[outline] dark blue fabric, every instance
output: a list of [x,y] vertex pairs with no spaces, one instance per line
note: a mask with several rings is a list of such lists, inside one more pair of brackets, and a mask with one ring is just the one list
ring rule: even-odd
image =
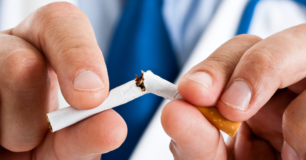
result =
[[306,6],[306,0],[293,0],[301,4]]
[[[127,82],[135,78],[135,74],[141,75],[141,70],[151,70],[156,74],[170,81],[174,81],[178,73],[178,68],[177,61],[168,36],[164,23],[161,10],[162,4],[162,0],[128,0],[114,35],[109,52],[109,56],[106,62],[108,70],[110,85],[111,89]],[[115,150],[101,156],[103,160],[124,160],[129,158],[143,132],[151,119],[162,99],[154,95],[147,95],[114,109],[123,117],[127,124],[128,128],[128,134],[126,139],[122,146]]]
[[249,29],[250,24],[257,4],[260,0],[250,0],[245,9],[240,21],[240,24],[237,31],[236,35],[243,34],[247,34]]
[[[246,34],[248,33],[252,18],[257,4],[260,0],[250,0],[245,9],[241,19],[240,22],[239,28],[238,29],[236,35],[242,34]],[[306,6],[306,0],[292,0],[305,6]]]

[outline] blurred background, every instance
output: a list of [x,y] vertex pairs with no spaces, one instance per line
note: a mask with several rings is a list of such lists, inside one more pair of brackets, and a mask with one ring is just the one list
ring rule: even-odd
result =
[[[170,40],[170,44],[176,57],[177,69],[177,74],[170,80],[175,82],[193,66],[205,59],[216,49],[225,42],[236,35],[246,33],[256,35],[265,38],[275,33],[292,26],[306,22],[306,14],[305,1],[301,0],[195,0],[163,0],[161,10],[157,13],[161,15],[167,34]],[[167,101],[157,99],[158,103],[150,112],[144,121],[140,120],[141,125],[135,124],[142,127],[137,133],[133,134],[131,121],[126,118],[129,129],[128,142],[118,149],[114,151],[102,156],[102,159],[116,159],[111,157],[121,153],[130,159],[137,160],[157,160],[168,160],[173,158],[168,146],[171,139],[164,132],[160,123],[160,116],[162,108]],[[77,6],[88,16],[93,28],[99,45],[106,60],[109,58],[114,37],[119,24],[127,12],[126,7],[129,2],[134,0],[65,0]],[[16,26],[32,12],[40,7],[56,1],[54,0],[0,0],[0,30],[4,30],[12,28]],[[60,108],[69,106],[59,91],[59,98]],[[129,140],[131,135],[138,135],[133,138],[133,142]],[[225,142],[228,137],[223,133]],[[123,110],[118,112],[124,116]],[[123,83],[118,82],[115,86]]]

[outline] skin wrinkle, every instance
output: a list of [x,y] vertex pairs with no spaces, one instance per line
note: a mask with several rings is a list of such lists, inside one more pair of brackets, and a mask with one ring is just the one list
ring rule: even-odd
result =
[[[305,42],[306,40],[306,24],[304,23],[305,24],[301,24],[295,27],[291,28],[291,30],[289,31],[296,33],[293,35],[300,35],[304,40]],[[287,30],[289,30],[288,28]]]
[[[85,47],[72,47],[68,49],[64,52],[60,52],[62,53],[58,55],[57,61],[63,63],[61,64],[66,64],[62,62],[66,62],[69,61],[69,63],[75,63],[82,64],[81,60],[77,59],[76,57],[72,58],[69,58],[72,52],[73,53],[75,54],[74,50],[78,50],[76,51],[82,50],[82,53],[81,51],[80,56],[85,57],[82,60],[84,60],[84,59],[90,63],[96,63],[92,60],[92,56],[89,56],[89,55],[94,52],[93,51],[85,49]],[[90,48],[89,46],[88,48]]]
[[[52,50],[52,54],[54,54],[49,56],[54,59],[50,59],[53,64],[57,64],[56,60],[54,57],[59,52],[53,49],[56,49],[59,45],[56,43],[59,42],[59,36],[55,35],[60,33],[53,31],[55,32],[50,32],[45,36],[52,36],[55,38],[49,37],[42,37],[41,33],[45,31],[42,26],[43,26],[42,21],[43,20],[49,21],[51,19],[46,19],[46,14],[53,12],[56,7],[57,9],[60,3],[57,3],[51,6],[53,6],[52,8],[48,6],[49,10],[48,11],[49,13],[41,11],[40,13],[45,13],[44,18],[42,15],[40,20],[37,19],[39,14],[38,13],[40,12],[34,12],[35,14],[30,16],[29,18],[24,21],[18,26],[12,30],[11,30],[4,32],[0,32],[3,33],[13,32],[15,36],[19,36],[25,39],[29,42],[33,42],[31,43],[37,46],[35,47],[37,48],[42,47],[40,43],[44,41],[45,45],[50,48],[44,50],[49,52],[51,48]],[[64,12],[59,13],[59,12],[56,13],[62,14],[62,13],[67,15],[66,13],[76,14],[74,13],[81,13],[83,14],[79,14],[73,18],[65,18],[65,17],[62,19],[67,19],[71,22],[69,23],[65,23],[64,27],[68,28],[66,27],[72,26],[69,28],[79,27],[79,30],[75,29],[74,30],[70,30],[71,36],[71,37],[77,37],[82,36],[80,31],[80,29],[85,32],[82,43],[83,42],[87,41],[89,42],[85,42],[92,45],[95,40],[94,37],[87,34],[91,32],[93,33],[92,28],[91,29],[89,23],[88,19],[80,18],[79,18],[78,22],[73,21],[80,15],[84,15],[81,11],[71,4],[65,3],[65,4],[60,6],[65,7]],[[47,150],[39,150],[44,152],[42,153],[43,152],[38,153],[38,150],[35,150],[36,153],[34,153],[33,157],[40,158],[45,158],[43,157],[36,157],[40,155],[37,154],[42,154],[39,156],[47,155],[51,155],[52,157],[55,153],[57,157],[57,159],[63,159],[63,157],[58,157],[59,156],[70,156],[68,155],[64,155],[67,153],[61,153],[61,152],[64,147],[67,147],[71,144],[67,144],[64,135],[62,141],[58,142],[55,141],[59,141],[57,140],[52,139],[48,139],[52,137],[48,137],[43,143],[47,140],[49,140],[48,144],[41,144],[45,146],[38,145],[40,149],[48,147],[47,148]],[[116,137],[111,137],[112,141],[112,142],[109,143],[118,143],[116,144],[107,144],[103,146],[99,146],[95,152],[97,153],[103,150],[106,152],[108,152],[113,149],[108,147],[117,146],[119,146],[122,142],[117,141],[115,140],[121,139],[125,136],[123,131],[127,129],[118,125],[117,131],[114,131],[117,129],[110,125],[110,124],[109,120],[105,120],[103,124],[104,126],[108,126],[108,131],[110,131],[105,133],[106,134],[111,134],[112,130],[115,130],[112,132],[117,132],[122,131],[120,133],[116,133],[116,135],[105,135],[96,139],[94,138],[91,140],[98,141],[104,140],[105,136],[114,136]],[[80,56],[80,57],[84,56],[83,60],[84,59],[91,57],[89,55],[93,53],[89,53],[93,51],[97,52],[95,53],[94,54],[100,55],[100,57],[96,56],[92,62],[96,62],[93,65],[93,63],[87,66],[94,68],[103,68],[104,70],[101,71],[97,69],[99,72],[97,73],[107,73],[104,68],[106,67],[102,65],[100,65],[104,63],[103,61],[102,54],[99,53],[101,52],[96,45],[90,50],[86,50],[88,55],[85,55],[82,53],[84,55]],[[72,67],[68,68],[63,65],[60,66],[65,68],[62,69],[66,71],[66,72],[59,76],[61,80],[65,80],[63,76],[62,75],[67,75],[67,71],[76,69],[76,70],[81,69],[83,64],[80,59],[75,59],[75,61],[70,64],[65,64],[71,66],[78,65],[82,66],[79,68],[75,67],[75,68]],[[91,143],[87,145],[88,146],[78,145],[72,145],[70,146],[72,150],[71,152],[74,153],[73,148],[79,148],[79,150],[86,149],[86,148],[91,149],[96,142]],[[26,101],[25,103],[29,104],[29,105],[33,106],[31,102],[27,102],[27,100],[30,100],[34,98],[31,93],[31,95],[25,96],[20,96],[20,101],[14,101],[22,103],[22,101]],[[117,120],[117,123],[123,124],[124,123],[122,119],[118,119],[118,115],[114,116],[115,112],[112,112],[112,114],[108,114],[111,116],[111,120]],[[72,44],[80,40],[80,39],[67,38],[60,42],[63,43],[69,43],[64,41],[71,41]],[[37,82],[40,82],[35,84],[35,85],[36,86],[29,89],[34,91],[35,88],[40,89],[38,88],[44,89],[40,87],[40,85],[42,86],[47,83],[42,83],[38,80]],[[26,92],[20,92],[18,91],[22,89],[23,88],[16,88],[16,92],[18,92],[22,94],[30,94],[31,91],[27,90],[24,91]],[[26,65],[28,64],[22,64],[18,67],[23,68],[21,71],[29,69]],[[59,29],[54,27],[56,23],[60,23],[59,19],[52,19],[53,22],[54,20],[53,26],[54,24],[53,29]],[[92,118],[89,118],[84,121],[85,125],[89,127],[94,127],[90,124],[85,123]],[[57,146],[58,152],[57,150],[54,154],[55,146],[53,145],[57,142],[59,146]],[[5,45],[6,46],[11,47],[15,47],[16,43],[10,43],[13,45]],[[79,52],[82,52],[81,48],[77,48],[76,47],[75,52],[79,49]],[[71,98],[80,97],[80,98],[83,96],[77,95]],[[18,79],[18,75],[21,77],[24,75],[17,74],[16,76]],[[11,67],[11,69],[14,74],[14,67]],[[26,63],[24,59],[19,62]],[[88,135],[88,133],[81,133],[81,130],[80,132],[81,134]],[[45,76],[42,74],[47,74],[49,73],[42,73],[41,77]],[[38,125],[35,123],[29,122],[33,125]],[[51,145],[52,142],[52,149],[48,149]],[[61,133],[57,133],[54,135],[61,135]],[[36,65],[31,63],[27,63],[34,66]],[[70,137],[74,137],[74,134],[71,134]],[[99,76],[105,76],[104,74],[100,74]],[[95,94],[96,97],[99,98],[99,95]],[[74,8],[73,12],[71,12],[71,7],[72,9]],[[69,45],[61,45],[64,46],[69,47]],[[77,35],[75,36],[72,34],[77,33]],[[19,61],[17,60],[11,59],[13,60],[11,61]],[[73,78],[74,74],[72,71],[72,76]],[[15,90],[11,90],[9,91],[15,92]],[[90,153],[87,155],[91,155],[94,153]],[[89,45],[85,46],[88,47],[92,47]],[[0,128],[3,132],[3,128],[4,127]],[[77,144],[73,141],[72,142],[73,144]],[[74,25],[76,24],[80,23],[79,24],[81,25]],[[25,47],[26,46],[21,46],[21,48]],[[74,52],[71,56],[75,55]],[[3,58],[1,62],[1,59],[0,63],[3,62]],[[28,74],[32,73],[29,71],[29,73],[25,73]],[[51,53],[45,53],[46,55]],[[37,76],[41,76],[39,74],[39,72]],[[49,99],[52,96],[48,96]],[[23,107],[25,109],[29,107]],[[28,118],[28,115],[24,116]],[[44,8],[40,10],[47,9],[45,8]],[[3,45],[5,44],[4,43],[0,43]],[[69,88],[66,90],[70,91]],[[88,41],[90,39],[93,41]],[[0,55],[0,60],[2,57]],[[6,76],[1,76],[2,78]],[[43,38],[47,38],[48,39],[43,39]],[[39,121],[42,122],[46,122],[44,121]],[[83,17],[87,18],[85,16],[85,15]],[[70,36],[68,35],[66,34],[66,36]],[[31,76],[29,76],[30,80]],[[53,85],[50,87],[54,87]],[[55,104],[57,103],[53,103],[51,104]],[[44,58],[43,54],[42,57]],[[107,79],[107,75],[106,78],[104,77],[106,79]],[[51,80],[47,80],[50,81],[51,83]],[[63,85],[62,81],[61,84]],[[66,85],[67,87],[67,84],[63,84]],[[101,119],[100,117],[98,120]],[[73,91],[72,94],[74,94]],[[108,94],[108,92],[105,93]],[[88,32],[85,31],[87,30]],[[70,50],[73,51],[75,50]],[[59,66],[58,64],[57,67]],[[101,99],[104,97],[100,98]],[[58,149],[61,148],[60,150]]]
[[[87,44],[96,44],[96,43],[93,31],[90,32],[94,39],[94,40],[90,39],[86,39],[88,38],[83,36],[78,37],[77,35],[73,35],[76,37],[71,37],[71,33],[72,33],[71,28],[70,29],[65,31],[66,30],[62,30],[60,31],[64,34],[60,34],[60,37],[55,37],[51,36],[53,38],[60,39],[59,44],[64,44],[63,41],[66,41],[72,39],[80,39],[81,41],[90,42],[92,42]],[[50,33],[53,33],[54,29],[55,31],[57,27],[58,29],[58,25],[52,21],[48,21],[48,23],[44,25],[43,29],[47,31],[41,32],[39,33],[44,33],[41,36],[43,40],[50,39]],[[45,41],[42,41],[42,48],[46,48],[47,44]],[[77,23],[79,20],[79,18],[77,18],[76,21]],[[63,22],[63,23],[67,23],[67,20]],[[83,23],[82,23],[78,25],[83,25]],[[70,36],[67,36],[67,34],[70,35]],[[59,18],[60,20],[62,19],[60,18]],[[54,25],[52,24],[53,22],[54,24]],[[75,31],[78,32],[80,31]],[[48,36],[49,38],[47,38]],[[70,48],[69,46],[68,48]]]
[[[269,134],[265,133],[259,132],[253,128],[250,127],[250,129],[254,135],[267,141],[270,145],[274,147],[278,147],[279,146],[275,146],[273,142],[274,141],[276,140],[274,139],[279,139],[280,141],[279,145],[280,143],[282,146],[283,142],[282,132],[267,133]],[[282,151],[281,150],[281,148],[277,148],[279,149],[278,152]],[[246,123],[249,125],[247,121]]]
[[214,160],[219,160],[219,152],[222,150],[218,149],[220,147],[220,143],[221,145],[225,143],[224,142],[222,135],[221,136],[220,132],[218,132],[219,142],[218,140],[218,145],[216,147],[217,152],[215,152],[214,156],[211,158]]
[[[46,48],[46,44],[48,43],[44,40],[49,40],[50,36],[48,37],[44,37],[45,33],[49,33],[49,32],[45,30],[53,30],[52,27],[57,27],[57,24],[53,22],[57,20],[55,19],[61,19],[59,20],[65,19],[68,17],[73,18],[79,21],[80,18],[84,20],[85,15],[79,15],[79,12],[72,12],[72,10],[75,10],[75,7],[66,7],[71,5],[71,4],[66,2],[61,2],[67,4],[60,4],[61,6],[53,4],[46,5],[46,6],[39,9],[33,14],[28,18],[32,19],[27,23],[32,25],[27,25],[30,27],[23,29],[26,30],[34,31],[36,33],[30,32],[24,32],[27,34],[37,35],[37,37],[38,41],[33,41],[37,44],[36,45],[41,51],[45,52],[47,51],[42,49]],[[65,10],[59,9],[63,6],[66,6]],[[26,39],[27,39],[28,36],[24,35],[26,36],[21,36]],[[33,26],[37,26],[36,29],[33,30]],[[14,32],[15,28],[13,31],[13,35],[15,33]],[[39,34],[39,33],[43,33],[44,34]],[[90,21],[87,19],[86,17],[87,21]],[[28,37],[32,37],[34,36],[30,36]],[[67,20],[63,21],[66,22]],[[67,34],[62,34],[65,35]],[[82,37],[85,38],[87,37]]]
[[[277,87],[271,88],[272,87],[269,88],[270,85],[267,85],[270,81],[272,83],[271,85],[275,85],[278,81],[272,78],[284,78],[291,77],[289,73],[287,74],[286,75],[278,71],[277,75],[278,74],[282,74],[283,76],[278,77],[273,73],[266,73],[266,78],[260,77],[263,75],[254,73],[250,76],[254,78],[259,77],[261,78],[258,78],[262,80],[254,82],[252,83],[254,83],[252,87],[253,87],[254,91],[257,91],[260,95],[264,95],[264,97],[262,96],[261,98],[260,96],[256,97],[255,98],[257,102],[254,102],[255,104],[253,110],[255,110],[254,108],[257,107],[262,107],[256,105],[265,100],[265,98],[272,94],[274,88],[276,90]],[[42,36],[38,36],[38,32],[37,34],[38,30],[33,30],[31,33],[27,32],[22,35],[26,37],[24,38],[27,38],[27,36],[37,36],[31,39],[34,40],[39,40],[35,43],[39,43],[45,40],[44,45],[51,45],[49,46],[52,50],[53,49],[57,47],[64,47],[57,45],[56,44],[56,36],[56,32],[48,32],[48,34],[46,34],[44,38],[51,38],[47,36],[53,36],[54,39],[48,43],[47,44],[47,39],[42,39]],[[264,69],[266,67],[267,70],[269,70],[269,67],[280,67],[278,66],[273,66],[275,62],[274,61],[278,61],[279,63],[276,62],[276,64],[284,65],[283,62],[289,63],[293,62],[293,59],[290,59],[291,61],[282,58],[282,55],[289,53],[291,53],[289,49],[285,50],[282,50],[281,54],[274,55],[279,57],[271,57],[272,55],[267,55],[270,56],[270,62],[272,59],[273,61],[266,65],[268,66],[264,66],[263,65]],[[78,10],[72,7],[71,6],[70,4],[66,3],[59,6],[58,7],[58,10],[55,10],[55,9],[56,7],[48,5],[48,12],[41,12],[45,14],[44,16],[48,13],[51,13],[51,10],[53,13],[53,9],[54,11],[59,14],[57,16],[61,16],[59,15],[67,13],[65,12],[56,12],[59,10],[71,10],[71,8],[74,9],[71,13],[77,13]],[[278,37],[285,38],[290,38],[289,42],[287,43],[285,43],[285,41],[279,42],[275,45],[289,45],[294,44],[294,40],[296,39],[290,39],[295,37],[293,36],[280,36]],[[180,129],[180,125],[178,123],[175,129],[174,133],[181,132],[183,137],[185,133],[188,134],[192,134],[191,131],[192,128],[187,128],[187,131],[178,130]],[[187,120],[194,120],[192,116],[184,116],[188,118],[189,119],[184,119],[185,121],[181,120],[183,119],[181,115],[181,117],[176,117],[178,118],[182,118],[178,120],[179,123],[184,124],[189,124],[196,125],[191,123],[185,122]],[[261,144],[256,141],[251,143],[251,149],[256,150],[256,146],[259,144]],[[302,122],[301,124],[296,124],[292,125],[293,129],[293,131],[292,132],[300,128],[294,128],[297,127],[303,127],[303,126]],[[91,148],[91,146],[87,146],[77,145],[79,150],[84,148],[84,150]],[[103,132],[99,132],[104,134],[107,136],[116,136],[114,135],[108,135],[106,134],[110,134],[113,128],[112,128],[108,130],[110,132],[105,131]],[[74,60],[74,63],[72,64],[76,64],[80,65],[82,60],[70,58]],[[225,68],[223,73],[230,75],[232,74],[232,71],[225,70],[228,68]],[[219,62],[217,62],[215,67],[222,67],[222,65],[227,65]],[[286,82],[285,81],[281,81],[279,85],[280,86],[282,86],[286,84]],[[61,21],[54,19],[50,19],[55,23],[59,23]],[[302,36],[304,35],[296,35],[296,37],[302,37],[302,38],[299,39],[305,40],[305,36],[303,37]],[[84,55],[84,56],[86,60],[89,56],[90,52],[88,52],[88,56],[86,52],[85,54],[87,55]],[[211,152],[213,153],[203,156],[211,156],[211,154],[218,154],[214,151]],[[221,148],[217,146],[217,151],[223,150],[225,148]],[[301,134],[303,133],[302,130],[298,130],[297,134]],[[54,58],[54,55],[50,55],[50,57],[53,56],[52,58],[56,59],[57,58],[59,59],[59,55],[57,55],[58,57]],[[94,132],[98,131],[98,127],[93,129]],[[192,135],[198,136],[201,134],[198,132],[195,134]],[[52,24],[53,25],[49,27],[51,28],[55,28],[56,25]],[[233,66],[229,66],[229,67],[233,67],[233,70],[236,66],[236,64],[233,64]],[[232,50],[234,50],[236,48],[234,47],[228,47]],[[69,39],[68,37],[66,40],[72,40],[74,44],[73,38]],[[64,77],[60,77],[60,79],[64,81],[65,80]],[[82,24],[83,25],[79,28],[85,28],[86,26]],[[72,77],[71,76],[73,77],[75,72],[68,76]],[[298,45],[295,46],[299,47],[302,47],[302,44]],[[54,145],[52,150],[51,148],[51,152],[55,150]],[[74,20],[74,18],[66,18],[70,20]],[[292,77],[297,76],[292,73],[291,73]],[[226,82],[222,82],[222,89],[223,89],[223,83],[227,83],[227,80]],[[114,132],[119,132],[115,130],[120,128],[116,128],[115,127]],[[197,128],[193,131],[199,131],[199,128]],[[266,41],[263,43],[269,44],[271,44]],[[214,82],[218,85],[219,83],[221,86],[221,83],[216,82]],[[70,32],[75,32],[79,30],[74,30]],[[38,24],[43,21],[37,21]],[[276,50],[273,50],[273,53],[279,53],[274,51]],[[40,19],[43,20],[51,20],[49,19]],[[55,45],[57,46],[53,48],[52,49],[52,44],[54,47]],[[242,44],[240,41],[236,43]],[[73,54],[74,49],[73,51],[72,49],[71,54]],[[297,72],[299,72],[295,70],[291,72]],[[292,137],[290,135],[285,138]],[[68,26],[68,22],[67,24],[65,22],[65,26],[66,25]],[[60,66],[62,67],[65,66],[64,64]],[[248,70],[247,72],[253,72],[249,70]],[[101,123],[101,125],[107,125],[102,123]],[[248,137],[249,139],[254,140],[254,138],[252,139]],[[31,24],[29,23],[25,24],[27,25]],[[40,31],[44,31],[42,28]],[[239,37],[242,39],[243,41],[243,37]],[[285,72],[287,72],[287,70],[282,71]],[[303,74],[302,74],[298,76],[303,76]],[[292,123],[292,121],[291,121],[287,123]],[[83,135],[88,135],[88,133],[87,133]],[[63,139],[63,142],[65,142],[65,139]],[[68,145],[64,143],[64,147],[66,145]],[[233,148],[235,149],[239,148],[239,145],[237,148]],[[261,84],[266,84],[262,86],[261,85]],[[114,138],[115,137],[111,137],[110,139]],[[52,14],[53,16],[57,14],[55,14]],[[265,58],[264,56],[260,58]],[[251,68],[252,68],[252,66],[248,66]],[[219,73],[222,72],[222,71],[217,72]],[[224,73],[228,71],[229,73]],[[271,91],[269,93],[269,90],[273,90]],[[181,112],[180,114],[185,114]],[[102,136],[98,138],[103,138]],[[55,143],[53,140],[51,142]],[[76,147],[72,145],[71,147]],[[305,34],[303,31],[302,34]],[[86,40],[87,38],[88,37],[84,38]],[[302,113],[299,115],[302,116]],[[202,126],[207,127],[209,126],[204,126],[204,125]],[[72,136],[73,136],[73,134],[69,135]],[[113,143],[117,143],[116,141]],[[59,144],[62,142],[58,142]],[[181,144],[182,146],[185,144]],[[213,145],[209,144],[212,146],[215,146]],[[245,150],[243,151],[247,151],[249,150]],[[64,43],[64,40],[63,42],[60,43]],[[79,47],[78,45],[75,46]],[[61,64],[63,61],[62,59]],[[245,67],[244,65],[241,66]],[[75,69],[78,70],[79,68]],[[117,120],[120,122],[122,121]],[[303,144],[298,143],[301,145]],[[39,17],[42,18],[44,18],[43,17]],[[81,18],[80,18],[80,19],[84,20]],[[245,39],[247,39],[246,36]],[[68,47],[70,46],[68,45],[67,45]],[[236,46],[239,47],[239,45]],[[75,49],[78,50],[78,48]],[[55,61],[54,64],[56,64]],[[261,66],[259,66],[259,67],[263,67]],[[243,73],[246,74],[246,72]],[[189,141],[188,141],[188,142],[192,143]],[[57,18],[56,16],[54,17]],[[37,26],[39,25],[34,25]],[[304,64],[299,64],[302,65]],[[289,71],[292,69],[288,70]],[[271,74],[272,76],[269,75]],[[216,77],[219,78],[221,77]],[[86,124],[89,125],[91,124]],[[252,127],[251,130],[252,132]],[[104,140],[106,139],[101,139]],[[217,139],[212,139],[215,140]],[[220,138],[219,141],[220,143]],[[101,140],[96,140],[99,141]],[[293,143],[292,141],[291,144]],[[274,149],[273,152],[275,151]],[[193,155],[196,156],[198,155]]]
[[[50,81],[49,77],[46,81],[42,81],[37,83],[31,84],[29,88],[25,88],[19,87],[21,86],[16,87],[16,83],[17,83],[19,82],[13,83],[7,82],[2,80],[1,82],[2,84],[2,88],[4,85],[6,89],[9,90],[17,92],[17,91],[20,92],[31,92],[35,91],[41,87],[42,86],[49,86]],[[26,85],[29,86],[29,84]]]
[[[271,56],[272,54],[268,50],[262,51],[264,50],[252,49],[248,51],[245,56],[242,57],[241,61],[243,61],[250,62],[245,66],[255,66],[254,68],[252,67],[248,67],[246,68],[251,68],[255,70],[255,74],[257,70],[258,71],[261,71],[261,74],[269,74],[271,77],[271,74],[276,75],[280,75],[276,73],[278,73],[282,71],[284,69],[279,67],[281,67],[281,65],[278,65],[277,61]],[[250,60],[251,62],[247,61]]]
[[[209,90],[211,88],[206,85],[201,83],[199,83],[199,82],[192,79],[187,78],[189,79],[188,80],[189,81],[190,81],[197,84],[204,86],[205,88]],[[187,74],[186,78],[187,77],[192,74]],[[187,81],[187,80],[187,79],[184,79],[184,81]]]

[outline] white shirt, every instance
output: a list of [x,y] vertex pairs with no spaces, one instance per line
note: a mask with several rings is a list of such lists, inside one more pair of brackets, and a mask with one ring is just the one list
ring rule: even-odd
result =
[[[184,64],[179,77],[185,73],[191,68],[206,58],[223,43],[235,36],[242,15],[248,0],[224,0],[218,5],[219,1],[213,0],[204,0],[198,2],[198,8],[191,14],[190,11],[192,4],[191,0],[165,0],[163,8],[163,13],[166,25],[174,48],[180,60],[180,64]],[[306,22],[306,8],[290,0],[263,0],[258,3],[255,9],[253,18],[250,25],[249,34],[253,34],[265,38],[286,28]],[[65,0],[78,6],[87,14],[92,24],[96,34],[99,45],[106,56],[111,37],[123,7],[123,0]],[[154,116],[131,157],[132,160],[152,160],[166,160],[173,159],[172,155],[169,149],[170,138],[165,133],[162,128],[160,121],[161,110],[166,101],[164,101]],[[7,29],[14,27],[30,13],[41,6],[56,1],[54,0],[2,0],[0,6],[0,30]],[[61,108],[68,105],[60,94],[59,99]],[[185,64],[183,59],[186,59],[190,52],[191,54]],[[90,10],[96,13],[91,15]],[[226,141],[227,136],[223,135]],[[188,19],[186,14],[190,14]]]

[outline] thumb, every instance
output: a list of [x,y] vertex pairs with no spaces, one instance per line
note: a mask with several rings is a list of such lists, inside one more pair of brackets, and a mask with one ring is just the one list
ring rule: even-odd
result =
[[219,160],[226,159],[226,147],[223,139],[218,129],[211,124],[198,110],[197,108],[190,104],[184,101],[179,100],[175,100],[168,103],[163,109],[161,117],[161,122],[163,127],[165,131],[172,139],[170,145],[170,149],[173,155],[176,160],[192,160],[213,159],[217,159]]
[[306,91],[305,91],[301,94],[294,100],[291,103],[287,108],[283,116],[283,128],[284,142],[282,150],[282,159],[287,160],[292,160],[305,159],[306,155],[306,141],[305,137],[306,129],[305,122],[306,124],[306,108],[305,110],[306,103],[305,98],[306,100]]
[[59,83],[64,97],[71,106],[80,109],[91,109],[101,104],[108,94],[109,86],[107,71],[102,53],[97,44],[94,33],[89,21],[84,13],[75,6],[69,3],[63,2],[49,4],[43,7],[34,12],[15,28],[11,30],[11,34],[18,36],[28,41],[38,48],[46,58],[58,76]]

